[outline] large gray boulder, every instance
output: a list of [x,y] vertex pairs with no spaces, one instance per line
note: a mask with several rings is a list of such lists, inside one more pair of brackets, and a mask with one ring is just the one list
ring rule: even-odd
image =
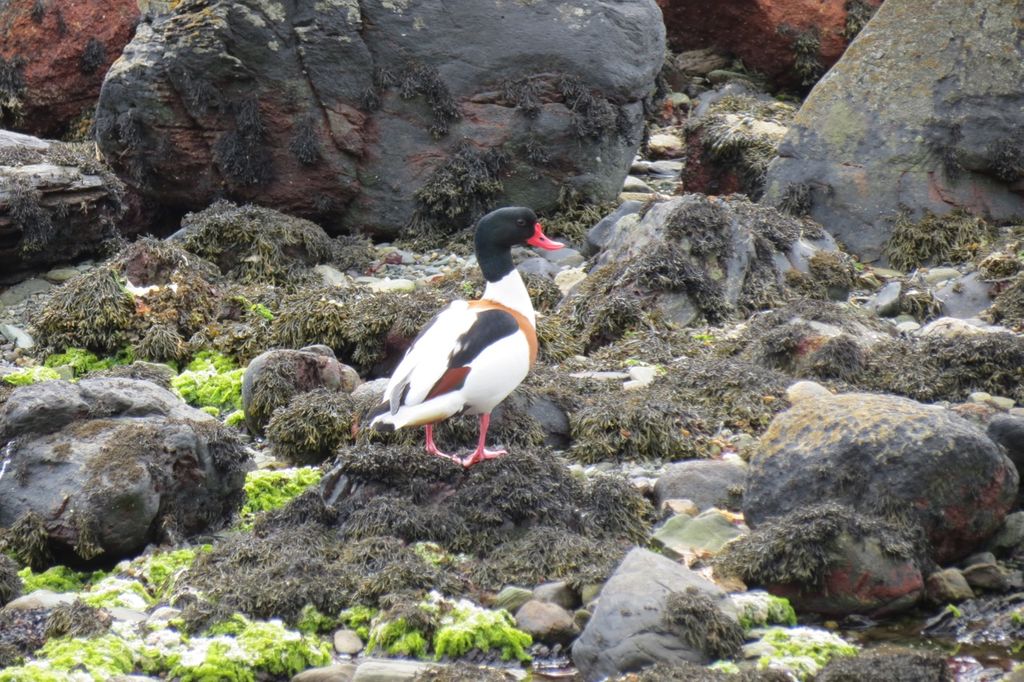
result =
[[685,566],[645,549],[635,548],[628,554],[602,589],[594,614],[572,648],[573,660],[587,682],[599,680],[625,672],[637,671],[657,663],[678,664],[684,662],[705,663],[734,654],[742,642],[742,630],[736,621],[735,607],[720,588]]
[[0,477],[0,529],[6,529],[6,541],[25,559],[39,566],[49,560],[77,562],[102,555],[105,560],[134,556],[147,545],[223,527],[241,503],[244,480],[249,461],[243,447],[216,419],[187,405],[170,392],[147,381],[119,378],[100,378],[73,382],[47,381],[15,389],[0,411],[0,443],[4,443],[5,472]]
[[664,28],[656,0],[573,0],[557,4],[495,0],[451,6],[426,0],[335,2],[260,0],[184,0],[167,13],[143,23],[104,81],[96,116],[98,145],[127,181],[161,204],[188,209],[204,208],[216,197],[254,201],[317,220],[336,231],[343,224],[379,234],[393,234],[413,218],[450,226],[468,223],[481,211],[497,203],[518,203],[542,210],[553,207],[565,189],[605,200],[616,195],[642,137],[644,99],[651,97],[664,54]]
[[994,219],[1010,219],[1024,214],[1024,89],[1024,46],[1020,3],[997,0],[936,0],[925,7],[916,0],[887,0],[832,70],[815,86],[796,116],[768,173],[766,201],[779,202],[799,187],[811,189],[810,216],[824,225],[854,253],[869,261],[880,260],[896,214],[905,208],[918,218],[927,210],[941,215],[957,207]]
[[825,500],[847,506],[861,514],[884,517],[906,528],[917,528],[928,541],[931,558],[942,565],[965,557],[997,530],[1016,499],[1019,478],[1015,466],[981,428],[947,409],[889,395],[852,393],[803,399],[775,418],[761,439],[759,451],[751,458],[743,504],[745,519],[752,528]]

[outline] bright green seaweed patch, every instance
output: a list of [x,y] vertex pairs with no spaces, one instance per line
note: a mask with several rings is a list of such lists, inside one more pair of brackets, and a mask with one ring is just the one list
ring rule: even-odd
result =
[[243,527],[251,526],[256,513],[278,509],[311,486],[318,484],[322,476],[322,471],[313,467],[301,467],[276,470],[255,470],[247,474],[244,489],[246,498],[240,513]]
[[117,355],[101,359],[95,354],[83,348],[69,347],[62,353],[50,354],[44,361],[44,366],[52,368],[63,366],[69,366],[76,378],[92,371],[108,369],[116,365],[130,364],[133,360],[129,351],[123,351]]
[[311,635],[329,631],[337,627],[339,623],[339,618],[335,618],[322,613],[316,607],[311,604],[307,604],[302,610],[298,618],[295,623],[295,627],[302,633]]
[[730,599],[737,607],[739,622],[745,631],[755,627],[761,627],[769,625],[781,625],[794,626],[798,623],[795,611],[787,599],[775,596],[760,590],[733,594]]
[[475,649],[485,652],[495,649],[500,650],[502,659],[526,662],[532,660],[526,649],[533,643],[530,635],[516,628],[513,617],[504,609],[493,610],[482,608],[465,599],[454,601],[433,590],[418,606],[419,613],[406,617],[389,618],[386,611],[374,619],[367,640],[366,651],[383,650],[390,654],[426,658],[432,650],[435,661],[445,657],[457,659]]
[[852,656],[858,653],[858,647],[845,641],[839,636],[823,630],[804,627],[773,627],[751,633],[762,638],[754,645],[761,654],[756,665],[762,669],[782,669],[790,672],[800,680],[813,679],[817,672],[835,656]]
[[108,679],[116,675],[131,673],[134,668],[134,658],[131,646],[122,638],[112,633],[97,637],[89,638],[65,638],[51,639],[35,654],[37,658],[44,659],[54,670],[69,671],[85,669],[96,679]]
[[361,605],[356,605],[342,611],[339,615],[339,619],[347,628],[356,632],[363,641],[367,641],[369,637],[370,626],[372,621],[379,613],[378,609]]
[[444,657],[459,658],[475,648],[485,652],[494,649],[500,649],[502,659],[506,661],[514,658],[522,662],[527,662],[532,659],[526,650],[532,643],[531,635],[515,628],[515,621],[509,612],[503,609],[497,610],[484,609],[464,600],[460,600],[450,612],[441,617],[441,625],[434,637],[435,659]]
[[212,551],[212,545],[207,544],[194,548],[186,548],[155,554],[137,559],[132,564],[140,564],[137,574],[145,581],[146,585],[157,601],[165,597],[171,590],[177,577],[190,568],[196,557],[200,553]]
[[149,593],[140,581],[132,579],[113,576],[108,576],[92,585],[88,591],[82,594],[82,600],[90,606],[110,608],[120,607],[144,611],[156,602],[153,595]]
[[204,351],[199,353],[183,372],[171,380],[172,389],[184,400],[195,407],[214,407],[218,412],[226,409],[241,410],[241,388],[244,369],[238,368],[232,359],[212,351]]
[[51,368],[43,366],[36,366],[27,368],[8,374],[3,377],[3,381],[14,386],[23,386],[43,381],[61,379],[60,374]]
[[309,667],[326,665],[331,659],[329,645],[313,637],[288,629],[279,620],[261,621],[251,621],[238,613],[230,619],[209,629],[211,635],[234,635],[240,648],[248,654],[253,668],[275,675],[292,676]]
[[89,582],[103,578],[106,574],[101,571],[90,573],[77,572],[65,566],[54,566],[38,574],[27,567],[17,572],[23,583],[23,592],[27,594],[39,589],[43,589],[58,593],[81,592]]

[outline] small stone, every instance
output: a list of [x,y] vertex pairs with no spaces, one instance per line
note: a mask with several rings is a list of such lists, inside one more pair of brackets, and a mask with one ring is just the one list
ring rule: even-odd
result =
[[1004,410],[1008,410],[1016,405],[1016,401],[1011,398],[999,396],[994,396],[986,392],[980,391],[972,392],[968,397],[968,401],[973,403],[986,404]]
[[663,177],[670,178],[676,177],[681,173],[683,166],[682,162],[666,160],[652,162],[648,168],[651,174]]
[[531,590],[516,586],[505,586],[498,594],[495,598],[494,604],[495,608],[504,609],[513,613],[534,596]]
[[925,282],[933,285],[948,280],[954,279],[960,277],[961,273],[956,268],[948,267],[938,267],[930,269],[926,272],[923,278]]
[[867,307],[881,317],[890,317],[896,315],[899,311],[899,303],[902,290],[902,283],[897,280],[889,282],[885,285],[875,294],[873,299],[867,305]]
[[742,534],[741,530],[732,524],[728,518],[717,509],[710,509],[695,517],[685,515],[673,516],[653,533],[652,540],[663,548],[665,555],[671,558],[680,559],[694,552],[716,552],[729,541]]
[[803,400],[812,400],[832,396],[831,392],[825,387],[818,383],[813,381],[798,381],[788,387],[786,396],[790,403],[794,405]]
[[324,667],[308,669],[292,677],[290,682],[352,682],[357,668],[356,664],[350,663],[343,663]]
[[641,179],[632,175],[628,175],[625,179],[623,186],[622,191],[626,192],[645,193],[653,193],[653,190]]
[[409,279],[401,278],[386,278],[369,284],[369,288],[373,291],[378,292],[409,292],[414,291],[416,287],[415,282]]
[[961,565],[967,567],[977,564],[993,564],[997,561],[995,556],[992,552],[984,551],[982,552],[978,552],[970,555],[961,562]]
[[555,603],[530,600],[517,610],[515,616],[517,627],[529,634],[537,640],[548,643],[567,643],[580,634],[574,623],[573,615],[564,608]]
[[541,257],[561,267],[578,267],[585,264],[586,258],[576,249],[569,247],[555,250],[545,250],[540,253]]
[[922,328],[918,322],[910,320],[898,323],[895,327],[896,331],[902,334],[913,334]]
[[314,267],[313,272],[321,277],[323,284],[327,286],[346,287],[350,285],[351,281],[349,277],[332,266],[322,264]]
[[621,192],[618,196],[618,200],[623,203],[628,202],[651,200],[651,194],[634,192]]
[[580,590],[581,599],[583,604],[588,607],[598,598],[603,587],[604,583],[589,583],[582,586]]
[[364,644],[360,637],[354,630],[346,629],[342,629],[335,632],[333,636],[333,644],[335,649],[339,654],[354,655],[360,652],[363,648]]
[[0,294],[0,307],[12,307],[35,295],[48,291],[53,288],[53,284],[43,279],[37,278],[33,278],[23,281],[10,287],[5,291]]
[[572,610],[580,605],[580,600],[579,593],[563,581],[554,581],[537,586],[532,593],[533,599],[543,602],[548,602],[556,604],[567,610]]
[[696,517],[701,511],[694,502],[688,499],[673,499],[667,499],[662,502],[661,509],[663,512],[667,511],[677,516],[681,516]]
[[645,365],[639,365],[628,368],[628,372],[630,377],[633,381],[638,383],[642,386],[648,385],[654,381],[658,373],[658,368],[653,366]]
[[30,349],[34,347],[35,343],[33,338],[29,333],[18,327],[12,324],[0,324],[0,334],[9,341],[15,344],[16,348],[25,349]]
[[60,268],[55,268],[42,275],[43,278],[52,283],[59,284],[68,281],[79,274],[79,270],[72,267],[64,267]]
[[972,564],[962,571],[964,577],[969,585],[974,588],[1005,593],[1010,587],[1009,576],[995,563]]
[[563,295],[568,295],[578,284],[586,279],[587,275],[583,267],[571,267],[560,270],[555,276],[553,281]]
[[144,612],[129,608],[114,606],[107,609],[114,620],[131,623],[141,623],[148,621],[148,615]]
[[680,156],[685,148],[685,141],[681,136],[669,133],[658,133],[650,136],[648,142],[648,149],[652,158],[657,158],[676,157]]
[[168,606],[160,606],[153,610],[147,617],[147,623],[156,626],[160,624],[164,624],[180,616],[181,614],[181,609]]
[[414,661],[394,659],[363,659],[357,667],[351,682],[403,682],[407,680],[412,680],[420,673],[437,665],[435,664],[422,663]]
[[926,589],[928,597],[935,603],[957,603],[974,597],[973,591],[961,571],[956,568],[948,568],[929,575],[926,581]]
[[625,372],[611,371],[583,371],[570,374],[572,378],[582,379],[603,380],[616,380],[620,381],[629,379],[629,374]]
[[7,603],[4,608],[8,610],[18,610],[51,609],[61,604],[72,603],[78,598],[78,595],[71,593],[55,593],[49,590],[40,589],[17,598]]
[[987,546],[994,550],[1012,550],[1020,546],[1024,541],[1024,511],[1017,511],[1006,516],[1001,527],[989,542]]
[[561,270],[556,264],[540,256],[534,256],[524,260],[518,264],[517,269],[523,274],[537,275],[549,278],[553,278],[557,276]]

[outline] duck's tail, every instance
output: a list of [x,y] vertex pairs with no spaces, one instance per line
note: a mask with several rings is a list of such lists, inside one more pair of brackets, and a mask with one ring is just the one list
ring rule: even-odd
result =
[[367,415],[369,420],[369,428],[384,432],[388,432],[410,426],[418,426],[437,422],[452,416],[462,410],[463,406],[459,398],[451,394],[445,394],[416,405],[404,405],[400,407],[393,414],[390,409],[390,404],[385,402],[375,408]]

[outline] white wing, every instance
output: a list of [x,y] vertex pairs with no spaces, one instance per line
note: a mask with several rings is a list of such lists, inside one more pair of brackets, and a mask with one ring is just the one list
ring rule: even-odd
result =
[[451,353],[458,348],[458,340],[474,323],[477,314],[469,309],[467,301],[453,302],[434,317],[415,340],[392,375],[384,394],[384,402],[391,403],[391,412],[395,413],[400,405],[414,405],[422,402],[430,390],[447,370]]

